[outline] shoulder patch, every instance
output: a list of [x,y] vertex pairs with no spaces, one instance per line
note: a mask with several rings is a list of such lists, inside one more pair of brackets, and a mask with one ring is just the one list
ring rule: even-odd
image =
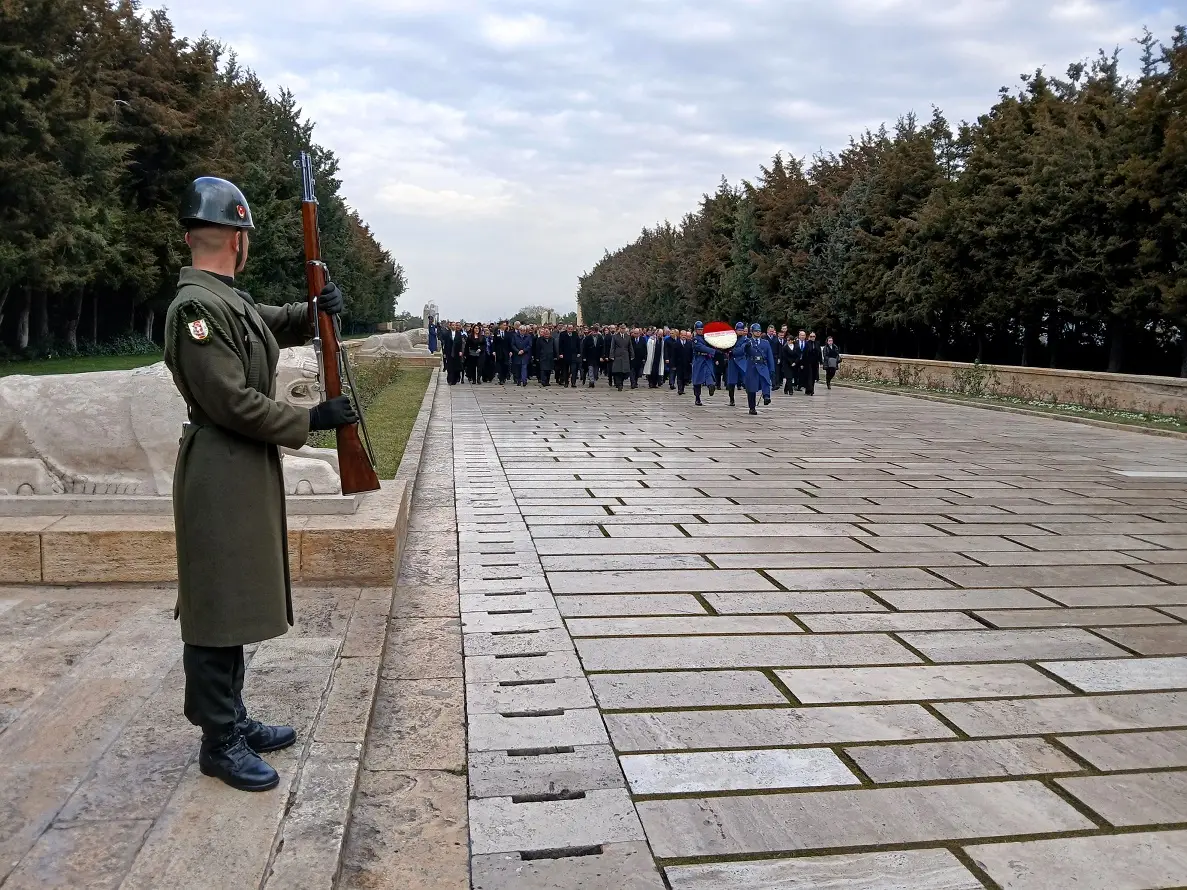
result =
[[209,338],[210,334],[209,329],[204,319],[198,319],[187,323],[187,329],[191,339],[197,342],[206,342]]
[[212,342],[215,334],[223,334],[221,327],[213,315],[206,307],[196,300],[191,300],[177,307],[178,314],[177,335],[179,339],[183,328],[190,341],[199,344],[206,344]]

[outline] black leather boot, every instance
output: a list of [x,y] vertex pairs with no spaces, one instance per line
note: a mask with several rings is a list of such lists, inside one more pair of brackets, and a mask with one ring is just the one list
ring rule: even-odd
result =
[[265,791],[276,787],[280,781],[277,772],[250,747],[239,730],[235,728],[216,736],[203,735],[199,758],[200,771],[205,775],[219,779],[237,790],[250,791]]
[[251,749],[259,754],[285,749],[295,743],[297,735],[292,727],[263,724],[249,717],[241,693],[236,693],[235,705],[236,719],[236,729],[240,732]]
[[295,729],[289,726],[269,725],[248,718],[237,726],[248,745],[258,754],[280,750],[290,747],[295,743],[297,736]]

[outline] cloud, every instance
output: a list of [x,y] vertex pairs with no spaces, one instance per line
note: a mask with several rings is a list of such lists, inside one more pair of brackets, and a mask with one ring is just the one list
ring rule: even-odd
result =
[[[431,298],[446,316],[493,317],[536,302],[571,308],[579,275],[602,256],[663,218],[677,220],[725,175],[733,181],[752,177],[780,149],[798,157],[843,147],[850,136],[911,111],[926,117],[934,103],[953,121],[975,118],[994,102],[998,88],[1041,66],[1062,74],[1069,62],[1127,43],[1146,24],[1167,40],[1176,18],[1171,6],[1145,0],[714,0],[395,0],[254,0],[238,4],[179,4],[171,13],[179,34],[195,38],[204,32],[233,46],[269,85],[289,87],[317,125],[315,137],[339,156],[344,193],[407,270],[412,287],[403,304],[414,311]],[[1131,47],[1125,57],[1132,70],[1138,55]]]

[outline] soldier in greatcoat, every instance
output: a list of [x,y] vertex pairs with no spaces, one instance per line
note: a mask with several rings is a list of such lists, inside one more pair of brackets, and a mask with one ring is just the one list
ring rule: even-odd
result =
[[[359,421],[349,398],[339,396],[309,409],[275,401],[275,376],[280,348],[306,343],[314,333],[306,303],[264,306],[233,285],[247,260],[253,218],[241,190],[225,180],[203,176],[187,189],[181,217],[193,263],[181,270],[176,295],[167,312],[164,357],[188,409],[174,476],[173,497],[178,565],[178,593],[175,615],[180,621],[186,682],[184,708],[186,717],[203,731],[198,764],[202,772],[241,790],[262,791],[278,785],[278,773],[258,755],[293,745],[297,734],[291,727],[266,725],[250,718],[243,701],[244,645],[283,635],[293,623],[284,490],[279,446],[297,448],[305,444],[310,431],[334,429]],[[344,299],[336,286],[328,283],[318,299],[321,311],[340,314]]]

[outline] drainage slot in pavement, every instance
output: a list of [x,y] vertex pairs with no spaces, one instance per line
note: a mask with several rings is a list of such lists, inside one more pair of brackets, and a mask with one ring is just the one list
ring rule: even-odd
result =
[[533,610],[529,609],[519,609],[517,610],[491,610],[486,614],[493,615],[500,615],[523,614],[531,614]]
[[526,861],[545,859],[556,859],[598,855],[604,853],[601,845],[596,846],[559,848],[550,850],[541,850],[520,852],[521,860]]
[[556,792],[539,794],[513,795],[511,799],[514,804],[583,800],[586,796],[585,791],[577,791],[563,790]]
[[552,746],[550,747],[527,748],[521,749],[509,749],[507,753],[509,757],[532,757],[559,754],[571,754],[575,752],[574,746]]
[[509,630],[505,631],[494,631],[490,632],[492,636],[519,635],[536,634],[540,632],[537,630]]
[[501,687],[512,687],[538,685],[546,685],[555,684],[557,680],[551,679],[533,679],[529,680],[501,681],[497,684]]
[[545,652],[532,652],[528,653],[497,654],[493,657],[497,660],[501,659],[520,658],[531,658],[544,657],[549,653]]
[[565,713],[565,709],[547,709],[545,710],[522,711],[500,712],[500,716],[506,718],[548,717],[561,716]]

